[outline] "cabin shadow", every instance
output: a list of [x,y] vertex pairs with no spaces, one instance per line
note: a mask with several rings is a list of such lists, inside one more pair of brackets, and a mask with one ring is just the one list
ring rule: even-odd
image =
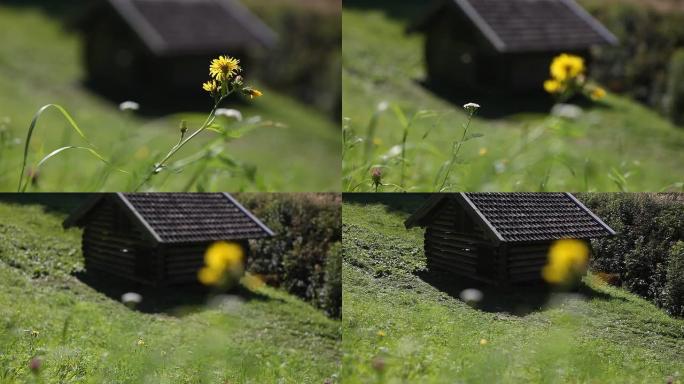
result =
[[472,306],[475,308],[490,313],[504,313],[521,317],[541,311],[555,304],[564,297],[580,298],[585,300],[602,299],[600,300],[616,299],[611,296],[595,290],[582,282],[570,292],[561,292],[542,281],[505,286],[497,286],[447,272],[439,270],[425,270],[416,274],[421,280],[453,298],[462,301],[461,294],[465,289],[476,289],[482,293],[482,300]]
[[[163,286],[157,287],[147,284],[138,283],[111,275],[94,272],[81,272],[73,274],[78,280],[115,301],[120,302],[124,293],[133,292],[142,295],[142,301],[135,306],[135,310],[150,314],[164,314],[176,317],[182,317],[211,307],[211,299],[214,294],[210,288],[198,284],[190,284]],[[250,290],[239,284],[237,287],[225,294],[235,298],[237,302],[246,302],[254,300],[263,301],[280,300]]]

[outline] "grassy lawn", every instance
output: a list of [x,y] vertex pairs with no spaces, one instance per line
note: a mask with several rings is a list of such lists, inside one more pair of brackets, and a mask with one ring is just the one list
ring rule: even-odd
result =
[[[61,104],[68,110],[102,155],[126,171],[140,173],[148,169],[178,141],[180,119],[187,120],[190,128],[199,126],[207,115],[182,113],[153,117],[129,117],[118,110],[118,106],[97,95],[83,85],[84,73],[81,63],[82,44],[79,35],[65,31],[61,22],[33,7],[15,7],[0,5],[0,22],[5,30],[0,49],[0,190],[15,191],[17,185],[26,133],[33,116],[41,106],[51,103]],[[245,118],[260,116],[263,121],[277,124],[258,128],[245,136],[226,145],[224,154],[257,170],[255,178],[247,177],[242,167],[228,168],[219,160],[190,164],[180,172],[163,172],[148,186],[155,190],[195,190],[199,189],[230,190],[326,191],[339,189],[339,130],[331,120],[319,113],[291,99],[266,89],[263,97],[244,104],[224,106],[239,109]],[[102,179],[107,172],[105,165],[83,151],[67,151],[52,159],[40,169],[38,184],[32,190],[63,191],[108,190],[119,191],[131,188],[128,175],[114,172]],[[30,150],[32,163],[60,146],[84,144],[56,111],[50,111],[41,118]],[[198,139],[182,149],[175,159],[185,158],[197,152],[216,133],[204,132]],[[191,182],[205,167],[214,178]],[[206,114],[212,107],[208,96]]]
[[344,262],[343,267],[343,379],[345,383],[398,383],[402,382],[443,383],[463,382],[472,383],[510,382],[517,383],[594,383],[605,382],[640,383],[682,382],[684,373],[684,320],[671,318],[648,302],[623,290],[605,285],[590,274],[578,292],[571,294],[544,292],[531,287],[503,292],[483,286],[484,300],[477,310],[457,298],[461,289],[472,288],[472,283],[454,280],[452,276],[421,272],[425,265],[423,250],[423,233],[422,229],[404,230],[403,222],[409,213],[379,204],[366,205],[346,203],[343,207]]
[[[548,117],[546,107],[532,106],[525,100],[507,98],[483,100],[468,96],[439,97],[422,83],[426,76],[423,61],[423,36],[405,34],[405,28],[420,10],[421,2],[369,2],[348,1],[343,9],[343,115],[353,136],[372,141],[369,154],[364,154],[365,142],[346,151],[343,163],[344,191],[371,190],[369,166],[383,167],[384,182],[402,187],[386,186],[381,190],[439,191],[435,178],[441,167],[450,160],[452,144],[461,137],[466,115],[460,106],[469,102],[480,103],[481,109],[469,130],[484,136],[464,142],[447,190],[505,191],[553,190],[558,191],[679,190],[683,187],[680,169],[684,159],[684,129],[676,127],[653,111],[624,97],[612,93],[597,104],[586,106],[582,115],[575,120]],[[405,161],[405,180],[400,179],[402,163],[399,150],[403,134],[402,119],[394,112],[397,106],[408,119],[422,110],[408,130]],[[379,115],[373,135],[368,134],[372,115]],[[389,108],[383,112],[377,112],[381,102],[389,102]]]
[[[191,296],[183,290],[158,294],[164,311],[149,305],[144,312],[134,311],[71,275],[82,267],[79,230],[61,230],[62,214],[45,213],[40,206],[0,205],[0,289],[0,383],[42,382],[57,383],[139,383],[144,382],[167,383],[320,383],[339,372],[340,323],[330,319],[307,304],[281,291],[266,287],[251,291],[243,287],[238,295],[212,305],[203,305],[206,298],[196,295],[188,305]],[[40,376],[34,378],[28,364],[35,355],[43,360]],[[177,295],[185,296],[185,307],[170,307],[163,302],[178,300]]]

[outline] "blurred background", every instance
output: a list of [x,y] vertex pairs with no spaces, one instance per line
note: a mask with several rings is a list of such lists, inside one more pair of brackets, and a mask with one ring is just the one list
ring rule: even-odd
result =
[[[0,4],[0,20],[5,28],[0,41],[0,158],[0,189],[15,190],[26,132],[34,114],[43,104],[54,103],[64,106],[104,157],[122,165],[131,160],[147,166],[177,142],[180,119],[187,120],[191,128],[199,126],[214,103],[200,85],[208,79],[208,61],[224,53],[240,58],[246,83],[263,91],[265,96],[251,101],[239,96],[228,100],[223,107],[238,109],[246,122],[260,127],[223,148],[223,155],[184,167],[182,174],[165,177],[151,188],[160,190],[201,189],[256,190],[335,190],[339,184],[339,156],[340,78],[341,0],[222,0],[218,1],[73,0],[56,2],[45,0],[8,0]],[[32,187],[37,190],[120,190],[124,176],[115,174],[103,176],[106,167],[84,154],[66,152],[42,166]],[[29,149],[36,161],[57,147],[78,143],[78,137],[58,113],[43,115]],[[119,104],[128,100],[137,102],[140,109],[130,114],[119,110]],[[207,138],[183,149],[185,155],[199,152]],[[70,172],[77,165],[84,175],[80,176]],[[105,178],[104,182],[92,183],[93,178]],[[316,167],[309,159],[317,158]]]

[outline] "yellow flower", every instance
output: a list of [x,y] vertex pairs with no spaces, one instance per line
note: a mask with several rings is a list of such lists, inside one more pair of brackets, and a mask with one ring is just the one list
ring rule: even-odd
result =
[[480,148],[478,153],[480,156],[484,156],[488,153],[488,149],[484,147]]
[[244,251],[240,245],[236,243],[222,242],[216,242],[209,247],[205,253],[205,262],[206,266],[202,268],[198,271],[198,280],[205,285],[215,285],[221,282],[225,274],[231,272],[241,273],[243,270]]
[[383,143],[382,139],[375,137],[377,138],[373,138],[372,143],[373,145],[377,146],[381,146]]
[[552,80],[546,80],[544,83],[544,89],[549,93],[553,94],[558,93],[562,91],[563,85],[559,81],[551,79]]
[[207,285],[214,285],[218,284],[221,280],[223,275],[223,271],[219,269],[204,267],[199,270],[198,275],[198,279],[202,284]]
[[384,331],[380,330],[377,332],[377,336],[381,337],[385,337],[386,335],[386,333]]
[[252,99],[256,97],[260,97],[264,94],[262,92],[256,89],[250,88],[249,89],[248,87],[243,89],[243,93],[248,96]]
[[599,87],[597,87],[593,89],[590,95],[593,100],[599,100],[605,97],[606,96],[606,92],[603,88]]
[[554,242],[551,246],[549,252],[547,265],[543,267],[542,274],[543,278],[548,282],[554,284],[563,284],[571,282],[574,279],[586,273],[588,267],[589,249],[587,245],[584,241],[572,239],[565,239]]
[[230,243],[221,241],[213,244],[209,247],[205,253],[205,262],[207,267],[221,270],[232,269],[236,266],[241,265],[243,260],[244,254],[242,247],[236,243]]
[[484,339],[480,339],[479,344],[482,346],[484,346],[488,344],[488,340],[483,338]]
[[212,60],[209,71],[210,75],[219,81],[227,80],[231,78],[241,70],[239,64],[239,60],[226,55],[227,56],[220,56],[216,59]]
[[139,339],[137,342],[137,345],[142,347],[143,345],[144,347],[145,343],[143,339]]
[[219,87],[218,83],[214,80],[210,80],[204,83],[203,84],[203,89],[208,92],[213,93],[217,91]]
[[562,82],[573,79],[583,73],[585,69],[584,59],[578,56],[566,54],[562,54],[554,58],[550,68],[551,76],[556,80]]

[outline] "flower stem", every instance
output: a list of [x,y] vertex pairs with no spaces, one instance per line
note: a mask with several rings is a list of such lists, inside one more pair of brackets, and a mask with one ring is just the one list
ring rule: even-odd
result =
[[215,120],[216,116],[215,115],[216,111],[223,100],[233,92],[229,92],[224,96],[220,97],[215,103],[205,122],[195,131],[184,139],[182,137],[177,144],[172,147],[162,160],[155,164],[152,170],[147,173],[145,177],[141,182],[134,190],[136,192],[142,188],[154,175],[164,168],[166,162],[182,148],[186,144],[212,124]]
[[452,145],[452,157],[447,168],[444,179],[439,189],[440,193],[443,190],[447,182],[454,164],[456,161],[462,145],[466,138],[466,136],[474,114],[474,112],[470,112],[467,123],[465,124],[463,134],[461,140],[460,140]]

